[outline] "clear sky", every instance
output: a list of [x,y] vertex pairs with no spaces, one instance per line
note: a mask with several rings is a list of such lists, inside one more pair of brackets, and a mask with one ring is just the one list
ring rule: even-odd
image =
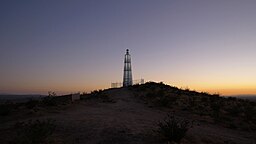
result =
[[224,95],[235,94],[256,94],[256,0],[250,0],[0,0],[0,93],[36,93],[45,94],[49,91],[55,91],[59,93],[80,92],[106,88],[110,87],[110,82],[122,81],[123,67],[123,61],[126,48],[129,48],[132,58],[133,79],[143,78],[147,81],[159,81],[179,87],[188,87],[199,91],[218,92]]

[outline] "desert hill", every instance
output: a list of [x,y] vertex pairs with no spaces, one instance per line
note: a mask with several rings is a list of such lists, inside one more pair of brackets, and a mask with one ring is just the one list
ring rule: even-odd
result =
[[[178,129],[171,129],[175,131],[174,138],[181,136],[180,144],[254,144],[256,141],[256,106],[255,102],[233,98],[225,98],[218,95],[211,95],[207,93],[201,93],[187,89],[185,90],[159,83],[150,82],[142,85],[136,85],[124,88],[101,90],[94,91],[89,94],[83,94],[80,101],[71,102],[68,96],[62,96],[56,97],[51,95],[39,101],[35,100],[20,104],[8,102],[0,106],[0,139],[1,143],[48,143],[71,144],[79,143],[84,144],[147,144],[168,143],[169,138],[165,135],[169,128],[173,128],[173,125],[162,125],[161,129],[159,124],[166,124],[170,118],[166,115],[171,115],[176,118],[171,122],[177,122],[178,127],[183,122],[188,122],[187,129],[184,138]],[[169,143],[178,143],[173,141]]]

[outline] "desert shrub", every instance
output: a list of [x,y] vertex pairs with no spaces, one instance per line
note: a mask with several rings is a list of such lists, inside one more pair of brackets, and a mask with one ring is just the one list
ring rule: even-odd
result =
[[185,136],[189,128],[191,128],[192,124],[188,120],[180,119],[177,118],[173,115],[168,115],[163,121],[158,123],[158,128],[157,132],[160,136],[161,139],[166,142],[173,142],[180,143],[181,139]]
[[207,92],[201,92],[202,96],[203,95],[209,96],[210,94]]
[[95,90],[90,93],[92,97],[93,96],[100,96],[98,95],[102,94],[103,90]]
[[95,90],[91,92],[89,98],[94,98],[99,99],[106,95],[107,94],[103,93],[103,90]]
[[17,134],[16,138],[10,143],[17,144],[42,144],[47,143],[50,141],[49,138],[51,136],[55,129],[56,125],[54,120],[48,119],[46,120],[35,120],[33,121],[31,120],[27,122],[19,122],[15,124],[15,129],[17,129]]
[[175,103],[177,99],[177,96],[173,96],[167,95],[168,96],[163,96],[155,98],[154,104],[157,106],[162,107],[172,107],[173,103]]
[[86,99],[86,100],[91,99],[96,99],[102,102],[107,103],[115,103],[116,101],[110,97],[107,93],[102,90],[95,90],[91,92]]
[[53,98],[57,95],[56,94],[55,92],[48,92],[48,96],[44,97],[42,100],[42,104],[48,106],[56,106],[57,104],[57,102],[55,98]]
[[215,93],[210,96],[216,97],[220,97],[220,93]]

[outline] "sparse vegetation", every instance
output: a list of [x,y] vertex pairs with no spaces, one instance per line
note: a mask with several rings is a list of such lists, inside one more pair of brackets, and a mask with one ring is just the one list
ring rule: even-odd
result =
[[173,115],[168,115],[163,121],[158,123],[158,128],[157,132],[159,135],[161,140],[165,142],[174,142],[179,143],[186,134],[186,133],[192,125],[191,122],[190,122],[187,120],[177,118]]
[[[135,95],[138,97],[142,98],[145,101],[147,101],[147,103],[152,104],[157,107],[167,107],[171,108],[178,98],[179,98],[177,93],[174,93],[174,94],[169,91],[170,86],[166,85],[163,84],[163,83],[159,83],[149,82],[143,85],[137,85],[130,90],[133,90]],[[173,91],[177,90],[179,88],[173,87]]]
[[57,104],[56,100],[57,99],[53,98],[57,96],[55,92],[53,92],[49,91],[48,94],[48,96],[44,97],[42,101],[42,104],[48,106],[56,106]]
[[143,85],[137,85],[129,89],[133,92],[135,96],[141,99],[151,107],[156,107],[171,108],[176,110],[187,111],[200,116],[209,116],[214,122],[226,127],[231,128],[243,129],[244,130],[248,129],[247,126],[251,129],[256,129],[256,103],[251,101],[243,100],[232,97],[227,97],[229,98],[222,97],[218,94],[210,94],[206,92],[198,92],[189,90],[189,88],[184,89],[180,89],[176,87],[169,86],[162,83],[149,82]]
[[[187,137],[185,136],[192,124],[188,119],[192,121],[196,121],[195,126],[197,127],[192,132],[196,132],[197,128],[204,130],[207,132],[208,126],[211,126],[211,130],[218,129],[218,131],[222,131],[221,127],[229,128],[232,133],[236,131],[244,131],[240,133],[254,133],[256,129],[256,103],[249,101],[236,98],[230,98],[222,97],[217,94],[210,95],[209,93],[192,91],[188,89],[181,89],[160,83],[151,82],[141,85],[136,85],[125,88],[105,90],[97,90],[90,93],[82,93],[82,101],[73,104],[77,104],[80,106],[75,106],[70,110],[63,112],[66,114],[79,117],[79,122],[86,124],[96,120],[106,120],[107,124],[113,126],[113,129],[106,128],[102,133],[100,128],[96,133],[100,134],[100,139],[95,142],[94,138],[84,136],[94,134],[91,129],[85,134],[75,137],[73,142],[73,136],[69,137],[67,143],[78,142],[84,142],[88,139],[97,143],[123,143],[123,141],[130,143],[142,142],[149,143],[188,143],[194,135],[190,133]],[[0,140],[3,143],[7,143],[12,139],[11,143],[26,143],[30,144],[35,143],[61,143],[67,139],[59,135],[59,131],[52,136],[55,127],[55,122],[51,120],[36,120],[17,123],[15,127],[11,127],[15,122],[29,118],[33,119],[37,117],[49,117],[49,112],[54,119],[65,118],[62,114],[62,110],[69,108],[69,106],[60,106],[71,103],[72,95],[58,96],[54,92],[50,92],[48,96],[40,100],[32,99],[23,103],[5,103],[0,106],[0,115],[2,125],[1,134],[6,134]],[[168,112],[174,112],[178,115],[169,115],[156,125],[152,125]],[[68,127],[72,133],[74,128],[81,125],[66,124],[63,122],[61,125]],[[199,138],[199,141],[191,143],[201,142],[206,143],[213,143],[213,142]],[[134,129],[144,132],[138,135],[134,133]],[[97,111],[98,115],[95,116],[91,110]],[[118,129],[127,125],[129,129]],[[89,119],[84,114],[90,114]],[[92,123],[93,128],[98,124]],[[118,115],[118,119],[112,116]],[[74,115],[72,114],[73,110],[76,111]],[[64,121],[70,122],[69,118]],[[78,131],[82,129],[79,126]],[[118,103],[113,105],[110,103]],[[81,115],[78,111],[77,110],[81,111]]]
[[15,124],[15,128],[17,131],[17,137],[10,143],[17,144],[42,144],[49,143],[50,141],[49,137],[50,137],[55,129],[56,125],[54,120],[48,119],[46,120],[35,120],[33,121],[31,120],[27,122],[19,122]]
[[87,100],[93,100],[91,99],[97,100],[101,102],[108,103],[115,103],[115,101],[103,90],[95,90],[93,91],[89,94],[84,95],[82,99]]

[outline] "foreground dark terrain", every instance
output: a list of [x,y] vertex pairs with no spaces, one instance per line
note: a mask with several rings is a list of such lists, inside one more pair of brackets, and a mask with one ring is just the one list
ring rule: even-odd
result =
[[[77,143],[86,144],[123,144],[150,143],[154,144],[169,143],[179,143],[170,140],[160,128],[159,123],[163,122],[170,115],[175,116],[178,123],[185,120],[188,124],[184,138],[182,135],[180,143],[185,144],[256,144],[256,103],[234,98],[224,98],[217,95],[213,95],[187,90],[183,90],[160,83],[155,83],[151,82],[143,85],[136,85],[132,87],[95,91],[90,94],[81,95],[81,101],[71,102],[69,96],[54,97],[54,94],[40,100],[32,100],[25,103],[19,103],[17,104],[9,102],[1,105],[0,114],[0,143],[42,143],[73,144]],[[166,128],[165,125],[161,128]]]

